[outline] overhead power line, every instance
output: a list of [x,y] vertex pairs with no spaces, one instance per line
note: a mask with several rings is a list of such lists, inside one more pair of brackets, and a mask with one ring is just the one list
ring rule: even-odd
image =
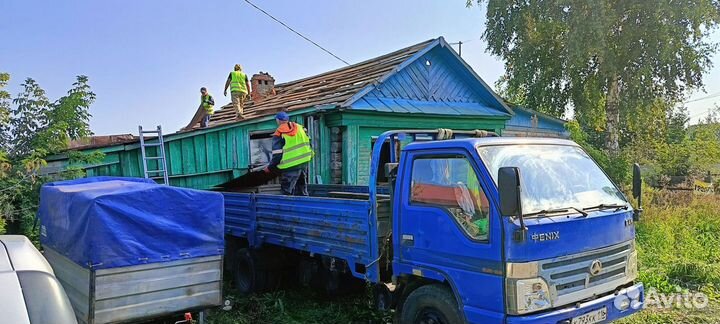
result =
[[689,103],[699,101],[716,97],[720,96],[720,92],[717,92],[706,96],[694,99],[683,102],[684,103]]
[[294,29],[283,22],[255,4],[248,0],[243,0],[253,7],[264,14],[283,26],[320,49],[347,65],[351,64],[339,57],[327,49],[323,47],[309,38]]

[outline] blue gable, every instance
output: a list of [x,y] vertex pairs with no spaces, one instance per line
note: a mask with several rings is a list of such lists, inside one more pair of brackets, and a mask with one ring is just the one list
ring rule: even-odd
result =
[[424,49],[398,66],[395,70],[380,78],[378,82],[367,87],[351,98],[343,106],[359,110],[369,110],[385,112],[480,116],[510,116],[511,112],[497,96],[454,51],[443,39],[439,38]]
[[506,127],[503,134],[511,136],[531,136],[556,137],[569,138],[569,133],[565,127],[566,121],[561,119],[557,118],[526,108],[515,106],[513,108],[514,114],[511,119],[506,122]]
[[548,130],[558,132],[566,132],[565,125],[566,121],[556,118],[528,109],[520,107],[513,107],[515,114],[507,123],[508,128],[509,127],[536,128],[544,130]]

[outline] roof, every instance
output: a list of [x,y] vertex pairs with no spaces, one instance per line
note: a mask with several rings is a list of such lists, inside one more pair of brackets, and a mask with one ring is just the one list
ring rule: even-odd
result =
[[467,138],[437,141],[415,142],[407,145],[403,150],[418,150],[444,148],[455,148],[459,146],[471,149],[480,146],[507,145],[553,145],[578,146],[578,144],[570,140],[553,138],[533,137],[484,137],[474,138]]
[[109,146],[114,145],[126,144],[136,142],[140,140],[137,136],[130,134],[117,134],[115,135],[106,135],[92,136],[71,141],[68,148],[74,150],[79,150],[96,148]]
[[[359,63],[295,81],[275,85],[275,94],[267,97],[257,104],[251,100],[246,101],[244,107],[245,120],[271,115],[281,111],[288,111],[321,106],[334,107],[338,106],[361,110],[373,110],[391,112],[459,115],[508,116],[513,113],[494,92],[450,46],[443,38],[432,39]],[[419,76],[415,82],[436,82],[432,84],[455,84],[456,88],[444,90],[458,94],[457,85],[474,88],[470,91],[482,98],[482,102],[448,102],[447,98],[442,98],[432,89],[433,100],[417,100],[411,96],[383,96],[383,83],[393,81],[393,77],[407,80],[411,77],[402,75],[401,71],[413,68],[412,64],[424,66],[426,60],[417,60],[426,54],[430,55],[432,60],[438,59],[437,63],[444,63],[443,67],[454,71],[458,71],[463,75],[452,80],[438,79],[454,73],[445,73],[441,75]],[[211,127],[238,122],[231,104],[227,104],[212,116],[209,125]],[[375,100],[374,104],[370,98],[363,98],[370,93]],[[432,80],[416,81],[425,77]],[[435,50],[443,47],[446,50]]]
[[[267,98],[257,105],[251,100],[245,102],[244,115],[247,120],[273,114],[282,110],[289,111],[321,105],[339,105],[352,97],[365,87],[372,84],[404,62],[437,40],[431,39],[369,60],[331,71],[294,81],[275,85],[276,94]],[[236,122],[231,104],[224,106],[211,117],[210,127]]]
[[506,129],[525,128],[525,129],[530,128],[540,130],[538,131],[547,130],[559,133],[566,133],[565,125],[568,121],[534,110],[519,106],[513,106],[512,109],[516,112],[506,124]]
[[564,124],[567,123],[567,120],[560,118],[558,118],[542,112],[528,108],[520,106],[513,106],[512,109],[521,111],[526,112],[530,114],[534,114],[538,115],[538,116],[549,120],[555,122]]

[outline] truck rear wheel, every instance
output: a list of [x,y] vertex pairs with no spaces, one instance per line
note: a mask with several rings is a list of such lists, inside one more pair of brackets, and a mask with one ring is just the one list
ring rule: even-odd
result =
[[407,298],[402,304],[402,308],[399,315],[399,323],[426,324],[449,324],[462,323],[462,318],[456,301],[450,290],[441,285],[434,284],[420,287],[410,293]]
[[250,249],[239,249],[237,253],[234,264],[233,275],[235,289],[238,294],[243,295],[248,295],[256,292],[260,292],[265,289],[266,281],[266,272],[259,268],[258,260]]

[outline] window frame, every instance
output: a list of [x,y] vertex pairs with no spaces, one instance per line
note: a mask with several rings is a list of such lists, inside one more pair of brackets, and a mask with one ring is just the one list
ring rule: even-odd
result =
[[[478,165],[474,163],[472,157],[465,152],[431,153],[418,152],[413,155],[411,160],[409,174],[410,180],[407,186],[408,193],[405,197],[407,205],[412,206],[426,208],[435,208],[444,212],[466,238],[475,243],[490,244],[492,227],[493,222],[492,217],[493,204],[479,175]],[[421,160],[443,159],[458,158],[463,159],[469,164],[470,168],[475,174],[479,187],[488,203],[488,211],[487,215],[488,223],[488,231],[485,240],[471,236],[465,228],[457,221],[456,217],[448,207],[436,204],[426,203],[413,201],[412,196],[412,187],[414,175],[414,168],[416,160]]]
[[[252,140],[267,140],[270,139],[271,141],[275,130],[259,130],[257,131],[253,131],[248,134],[247,138],[248,168],[258,167],[263,164],[253,164],[253,149]],[[272,158],[272,153],[268,158],[268,163]]]

